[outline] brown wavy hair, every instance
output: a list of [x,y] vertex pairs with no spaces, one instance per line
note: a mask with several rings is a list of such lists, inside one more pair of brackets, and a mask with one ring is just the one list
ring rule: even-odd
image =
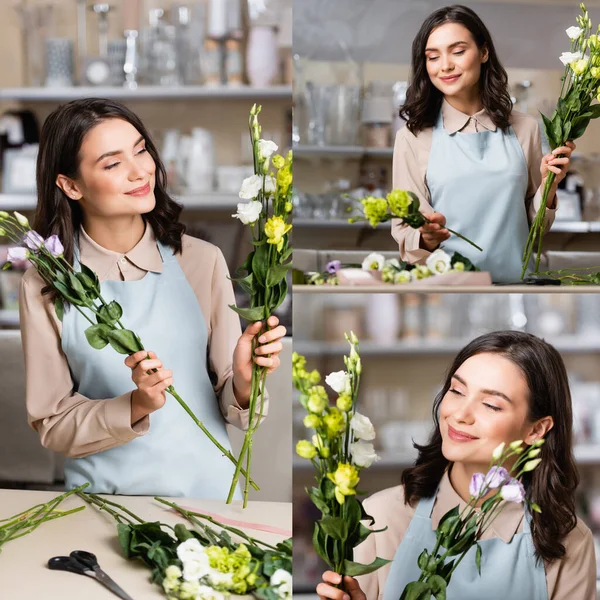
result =
[[529,408],[528,419],[533,422],[547,416],[553,417],[554,426],[545,436],[545,442],[541,449],[542,462],[534,471],[523,476],[527,497],[541,506],[544,514],[532,513],[531,530],[537,558],[550,561],[564,557],[565,548],[562,542],[570,531],[576,526],[575,493],[579,480],[572,449],[572,413],[571,398],[566,369],[563,360],[555,348],[534,335],[512,331],[499,331],[480,336],[471,342],[458,353],[447,374],[443,388],[434,400],[433,417],[435,428],[428,442],[423,445],[413,444],[418,451],[418,457],[414,466],[403,471],[401,479],[405,493],[405,503],[413,505],[422,498],[434,496],[445,470],[450,464],[442,452],[442,438],[439,426],[439,408],[443,398],[450,388],[452,377],[463,363],[473,356],[484,353],[498,354],[512,361],[523,373],[529,389]]
[[488,49],[488,60],[481,65],[480,88],[482,104],[497,127],[506,132],[510,124],[509,120],[512,109],[512,103],[508,89],[508,77],[498,58],[490,33],[476,13],[470,8],[460,5],[453,5],[436,10],[422,24],[412,44],[411,82],[406,95],[406,101],[400,110],[400,116],[407,121],[407,128],[415,135],[424,129],[435,125],[442,103],[443,95],[433,84],[427,72],[425,51],[427,42],[432,31],[445,23],[457,23],[469,30],[479,50]]
[[81,144],[88,132],[102,122],[111,119],[120,119],[129,123],[144,137],[147,150],[156,164],[154,192],[156,203],[152,211],[142,216],[152,228],[156,239],[172,248],[174,252],[181,253],[185,225],[178,221],[183,207],[172,199],[166,191],[167,179],[166,171],[151,136],[137,115],[120,103],[111,100],[98,98],[87,98],[73,101],[59,107],[49,115],[42,127],[36,170],[37,194],[38,198],[34,228],[44,239],[56,233],[65,248],[65,259],[73,265],[74,250],[83,216],[80,203],[69,198],[56,184],[57,175],[61,174],[75,180],[79,174]]

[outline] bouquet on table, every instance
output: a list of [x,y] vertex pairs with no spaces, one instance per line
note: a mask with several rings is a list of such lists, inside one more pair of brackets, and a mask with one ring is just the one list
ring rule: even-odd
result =
[[[481,575],[482,549],[478,542],[505,506],[504,502],[527,502],[530,510],[541,513],[540,507],[526,498],[526,491],[520,479],[523,475],[534,470],[542,460],[538,456],[545,440],[541,439],[525,449],[521,440],[513,442],[507,447],[503,443],[494,450],[490,467],[487,474],[475,473],[470,482],[470,500],[461,513],[457,506],[445,514],[439,522],[436,532],[436,544],[430,553],[425,548],[418,558],[418,565],[421,570],[419,580],[409,583],[405,588],[399,600],[430,600],[432,596],[437,600],[446,599],[446,590],[454,571],[472,547],[477,546],[475,557],[476,565]],[[508,459],[513,459],[518,457],[511,468],[507,469],[502,466]],[[475,506],[485,498],[480,511],[476,513]]]
[[[288,289],[286,276],[292,265],[290,259],[292,252],[289,242],[289,233],[292,227],[291,220],[292,204],[291,200],[293,175],[291,150],[286,158],[275,154],[277,147],[272,141],[260,139],[261,129],[257,118],[262,107],[254,105],[250,113],[249,123],[250,135],[253,152],[255,174],[244,180],[239,196],[250,202],[238,204],[237,213],[233,216],[251,228],[253,249],[239,269],[235,280],[250,297],[250,308],[230,307],[249,322],[263,321],[263,332],[267,330],[267,320],[285,299]],[[249,405],[250,421],[238,459],[227,501],[231,502],[241,472],[246,477],[243,507],[247,505],[253,435],[262,418],[263,412],[266,374],[268,369],[253,363],[251,390]],[[246,471],[242,470],[242,462],[246,459]],[[276,170],[276,174],[271,170],[271,166]],[[255,345],[253,341],[253,357]]]
[[4,545],[13,540],[24,536],[32,532],[36,529],[43,523],[70,515],[83,510],[86,506],[80,506],[73,509],[62,511],[57,508],[67,497],[80,492],[90,484],[87,483],[58,496],[46,503],[36,505],[8,518],[0,519],[0,554]]
[[[418,229],[431,221],[419,211],[420,202],[415,193],[396,189],[387,194],[385,198],[369,196],[361,200],[362,214],[349,219],[350,223],[368,221],[373,227],[393,219],[401,219],[403,223],[414,229]],[[444,227],[450,232],[471,245],[478,250],[483,251],[479,246],[461,234],[449,228]]]
[[[559,57],[565,67],[560,96],[555,110],[550,118],[542,114],[544,129],[549,143],[552,150],[565,145],[569,141],[573,141],[583,136],[591,120],[600,117],[600,105],[591,103],[596,99],[600,100],[600,27],[592,34],[592,23],[583,2],[580,6],[582,14],[577,17],[577,26],[569,27],[566,32],[571,41],[569,52],[565,52]],[[523,255],[523,263],[522,278],[524,278],[534,249],[537,242],[537,252],[535,266],[535,274],[539,271],[545,216],[549,192],[556,176],[551,170],[547,175],[542,195],[540,208],[532,224]]]
[[343,357],[347,370],[331,373],[324,382],[338,394],[335,407],[330,406],[326,390],[320,383],[321,378],[318,371],[307,372],[305,357],[293,353],[293,382],[300,395],[300,402],[308,413],[304,419],[304,425],[315,432],[311,440],[300,440],[296,446],[296,454],[314,464],[317,484],[307,491],[312,502],[323,515],[314,525],[313,545],[318,555],[337,573],[343,576],[353,576],[371,573],[391,561],[377,557],[369,566],[353,562],[353,549],[376,531],[366,528],[361,521],[368,520],[372,526],[374,520],[365,511],[357,495],[362,494],[357,490],[361,468],[367,468],[378,459],[371,442],[375,437],[375,430],[369,419],[356,410],[362,368],[357,337],[352,333],[346,337],[350,344],[350,355]]
[[[120,354],[129,355],[145,349],[138,335],[124,326],[122,321],[123,309],[115,300],[108,302],[102,297],[100,282],[97,274],[81,262],[77,272],[64,256],[64,248],[58,236],[53,235],[44,241],[41,235],[32,229],[26,217],[15,211],[12,216],[8,212],[0,211],[0,236],[5,236],[19,246],[8,249],[8,261],[1,268],[5,270],[11,267],[12,262],[27,259],[31,262],[45,282],[56,292],[55,309],[58,319],[62,321],[68,303],[81,314],[91,324],[85,331],[86,340],[94,348],[100,350],[109,345]],[[172,385],[165,390],[174,397],[195,423],[222,453],[238,467],[238,463],[232,453],[220,444],[191,410]],[[256,484],[251,482],[257,490]]]
[[325,273],[309,272],[304,275],[304,283],[311,285],[321,285],[325,284],[336,285],[340,284],[336,273],[343,268],[360,268],[367,271],[380,272],[382,281],[391,284],[404,284],[454,272],[474,272],[480,270],[469,259],[456,252],[450,256],[443,249],[438,249],[429,256],[425,265],[413,265],[397,259],[387,259],[380,253],[370,253],[361,264],[343,264],[338,259],[328,263]]
[[[274,546],[251,537],[239,529],[222,524],[210,516],[181,507],[175,503],[159,498],[154,499],[170,507],[186,519],[192,526],[191,530],[182,524],[173,526],[158,522],[146,522],[123,506],[96,495],[79,493],[85,501],[111,515],[117,523],[119,542],[127,558],[140,558],[152,569],[152,582],[160,585],[169,600],[223,600],[232,595],[250,595],[260,600],[291,599],[292,587],[291,573],[292,559],[292,541],[290,537]],[[234,542],[230,534],[239,537],[242,542]]]

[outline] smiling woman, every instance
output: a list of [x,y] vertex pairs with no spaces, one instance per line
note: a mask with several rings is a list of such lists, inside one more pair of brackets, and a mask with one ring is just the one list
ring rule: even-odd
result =
[[254,322],[242,334],[238,317],[229,307],[236,302],[224,257],[217,247],[184,234],[185,226],[178,221],[182,208],[167,193],[165,170],[152,139],[137,116],[119,103],[101,99],[84,99],[61,106],[49,116],[42,129],[37,169],[38,204],[35,229],[45,239],[55,235],[63,242],[65,259],[76,268],[83,263],[98,274],[104,299],[120,304],[128,326],[154,351],[132,353],[123,363],[118,353],[94,350],[86,341],[84,333],[89,324],[76,310],[67,310],[61,322],[57,316],[49,289],[35,268],[30,268],[21,280],[20,311],[27,380],[26,401],[30,425],[38,432],[43,445],[66,455],[65,473],[67,489],[89,482],[91,492],[133,495],[158,495],[226,499],[234,468],[175,402],[166,402],[165,389],[174,383],[194,413],[220,444],[229,450],[226,422],[247,430],[253,362],[273,370],[279,367],[280,339],[287,333],[274,316],[268,319],[272,329],[255,341],[262,324]]
[[[497,56],[491,35],[479,17],[468,7],[456,5],[438,9],[424,21],[412,44],[412,79],[401,114],[408,124],[397,133],[394,151],[393,188],[412,192],[418,196],[421,211],[431,221],[418,230],[410,228],[399,219],[392,221],[392,234],[399,244],[400,258],[406,262],[424,264],[431,253],[443,244],[448,253],[457,252],[468,258],[482,270],[489,271],[494,282],[517,282],[521,277],[523,252],[531,223],[541,205],[543,185],[549,172],[557,176],[551,187],[545,217],[545,231],[549,230],[554,220],[556,191],[567,172],[575,145],[571,142],[542,157],[540,134],[536,118],[513,110],[508,87],[508,77]],[[445,229],[446,221],[482,249],[482,253]]]
[[[443,515],[456,506],[462,511],[471,497],[470,483],[475,472],[486,472],[497,447],[519,439],[528,447],[543,439],[539,467],[523,475],[526,497],[542,507],[542,513],[531,513],[520,503],[502,501],[502,511],[481,538],[484,548],[480,575],[472,552],[455,569],[445,597],[452,600],[469,600],[514,598],[521,600],[595,599],[595,566],[593,538],[589,529],[575,514],[575,492],[579,479],[573,457],[571,397],[564,363],[555,348],[533,335],[511,331],[501,331],[484,335],[474,340],[459,352],[449,369],[444,384],[433,405],[433,432],[427,444],[414,444],[420,454],[414,466],[403,471],[400,485],[377,493],[364,502],[365,510],[383,530],[368,537],[355,551],[354,561],[367,565],[377,556],[394,560],[374,573],[345,581],[345,594],[330,586],[339,582],[338,576],[328,571],[317,590],[322,598],[362,600],[379,598],[398,600],[407,584],[420,578],[422,549],[434,547],[437,528]],[[511,468],[516,456],[503,465]]]

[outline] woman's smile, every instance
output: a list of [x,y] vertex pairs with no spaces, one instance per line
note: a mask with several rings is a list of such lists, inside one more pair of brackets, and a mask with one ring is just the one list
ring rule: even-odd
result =
[[476,437],[459,430],[453,428],[452,426],[448,425],[448,435],[451,440],[462,443],[467,442],[471,442],[480,438]]

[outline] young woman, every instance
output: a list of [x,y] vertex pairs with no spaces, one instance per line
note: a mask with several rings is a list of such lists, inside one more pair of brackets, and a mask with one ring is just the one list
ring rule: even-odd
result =
[[241,334],[239,318],[229,307],[235,300],[224,257],[217,247],[184,234],[185,226],[178,221],[182,207],[170,198],[166,189],[166,173],[155,146],[140,119],[127,108],[110,100],[88,99],[71,102],[55,110],[43,124],[37,168],[38,205],[35,228],[44,238],[56,233],[64,245],[66,259],[76,266],[81,261],[98,274],[105,300],[117,300],[123,308],[125,325],[137,333],[150,352],[135,353],[126,359],[112,349],[93,350],[83,334],[89,324],[76,310],[67,310],[62,323],[57,319],[50,293],[44,293],[44,282],[33,267],[26,272],[20,288],[20,310],[27,378],[26,402],[30,424],[39,434],[43,445],[67,456],[65,471],[67,489],[90,481],[92,491],[102,493],[181,496],[226,499],[235,467],[193,422],[174,398],[166,399],[165,390],[171,384],[220,443],[229,449],[225,422],[247,429],[252,362],[276,370],[285,330],[276,317],[269,318],[270,331],[261,336],[253,357],[252,342],[262,325],[252,324]]
[[523,504],[507,503],[482,540],[481,576],[477,571],[474,552],[465,557],[453,574],[448,590],[447,600],[502,600],[508,598],[519,600],[596,600],[596,567],[592,533],[575,515],[575,492],[579,479],[573,457],[571,400],[566,369],[558,352],[551,346],[533,335],[517,332],[497,332],[481,336],[467,345],[456,357],[433,407],[434,430],[428,444],[417,446],[419,455],[415,465],[402,473],[402,485],[379,492],[365,502],[366,512],[374,517],[377,529],[387,526],[386,531],[372,535],[355,550],[355,561],[368,564],[377,556],[394,561],[372,574],[357,578],[345,577],[345,592],[331,586],[340,582],[339,575],[327,571],[317,589],[321,598],[364,600],[398,600],[406,584],[419,578],[417,559],[425,547],[431,551],[435,543],[435,531],[442,516],[457,505],[462,509],[470,499],[469,484],[474,472],[487,472],[493,451],[502,442],[508,443],[520,439],[529,445],[543,437],[542,462],[524,481],[528,497],[541,506],[542,514],[525,512]]
[[[439,9],[426,19],[412,44],[412,80],[401,114],[408,124],[397,133],[394,150],[393,187],[414,192],[419,197],[421,210],[432,222],[416,231],[396,220],[392,224],[392,234],[399,244],[401,259],[411,263],[424,263],[430,253],[442,244],[447,252],[461,252],[482,269],[490,272],[494,282],[518,281],[521,277],[523,252],[529,232],[529,225],[540,206],[544,182],[549,171],[556,174],[545,215],[546,231],[552,226],[556,207],[556,189],[568,170],[571,154],[576,146],[570,142],[542,158],[540,131],[536,118],[513,110],[507,83],[507,74],[499,61],[489,32],[477,15],[467,7],[457,5]],[[483,253],[447,231],[446,224],[481,246]]]

